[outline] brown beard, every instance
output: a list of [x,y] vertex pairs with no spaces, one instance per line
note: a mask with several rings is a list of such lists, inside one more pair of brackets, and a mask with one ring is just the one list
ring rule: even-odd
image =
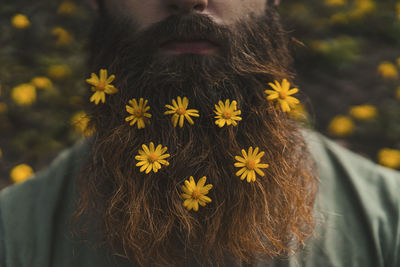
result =
[[[239,23],[231,29],[216,25],[206,17],[199,15],[181,17],[173,16],[143,32],[135,32],[135,27],[120,21],[100,20],[92,40],[91,70],[95,72],[104,67],[117,76],[115,84],[119,91],[118,95],[108,96],[105,105],[89,105],[88,112],[96,132],[91,141],[92,154],[78,181],[80,202],[75,214],[77,225],[95,226],[96,231],[101,234],[101,243],[113,252],[136,262],[141,266],[185,266],[195,262],[203,266],[219,266],[229,260],[251,263],[259,259],[272,259],[295,251],[312,232],[313,219],[312,215],[316,189],[316,179],[308,151],[298,126],[266,100],[264,91],[268,82],[292,77],[289,67],[291,62],[284,33],[280,26],[276,11],[267,9],[266,16]],[[217,56],[186,55],[174,57],[155,56],[157,47],[170,36],[174,38],[211,38],[220,42],[221,51]],[[234,157],[251,146],[258,147],[266,153],[261,162],[270,164],[264,177],[258,176],[254,183],[248,183],[235,176]],[[197,179],[203,176],[214,186],[209,195],[213,202],[196,212],[187,210],[183,205],[180,187],[190,175]],[[157,173],[141,174],[134,158],[141,146],[151,142],[168,147],[170,166],[164,167]],[[200,115],[192,126],[187,124],[181,129],[173,127],[169,117],[163,115],[165,105],[178,96],[188,96],[190,108],[199,109]],[[244,118],[237,127],[218,128],[214,122],[213,105],[224,99],[236,100]],[[132,97],[148,99],[152,115],[151,124],[141,131],[123,121],[128,114],[124,107]]]

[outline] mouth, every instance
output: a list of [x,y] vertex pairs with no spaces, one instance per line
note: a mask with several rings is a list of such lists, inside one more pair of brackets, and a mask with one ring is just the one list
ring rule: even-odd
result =
[[210,40],[202,39],[195,40],[171,40],[166,42],[161,45],[160,50],[161,53],[171,55],[193,54],[206,55],[213,54],[218,50],[218,45]]

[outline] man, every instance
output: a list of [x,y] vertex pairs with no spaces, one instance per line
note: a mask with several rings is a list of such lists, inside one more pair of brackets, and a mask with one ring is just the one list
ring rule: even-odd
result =
[[273,3],[262,0],[106,0],[93,3],[99,14],[91,39],[89,67],[91,90],[87,108],[95,134],[59,157],[49,169],[21,185],[8,188],[0,194],[0,258],[4,266],[217,266],[400,266],[400,177],[398,173],[375,165],[316,134],[302,129],[288,118],[287,113],[298,102],[288,80],[293,80],[286,38]]

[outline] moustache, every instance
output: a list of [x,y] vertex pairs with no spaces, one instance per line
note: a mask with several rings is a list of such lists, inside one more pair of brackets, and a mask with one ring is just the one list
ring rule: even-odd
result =
[[188,15],[172,15],[161,21],[155,23],[143,30],[137,31],[134,37],[134,42],[139,45],[138,49],[154,53],[161,47],[169,42],[180,41],[207,41],[218,47],[223,51],[228,49],[231,42],[232,34],[232,30],[226,26],[217,24],[208,15],[194,14]]

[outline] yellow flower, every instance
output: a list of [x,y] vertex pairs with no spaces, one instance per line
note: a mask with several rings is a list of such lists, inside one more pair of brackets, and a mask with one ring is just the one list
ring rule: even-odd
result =
[[77,7],[76,4],[70,1],[65,1],[61,3],[57,11],[58,14],[65,15],[70,15],[76,12],[77,11]]
[[346,0],[326,0],[324,1],[325,5],[330,6],[342,6],[346,4]]
[[386,62],[382,62],[378,67],[378,72],[383,78],[392,79],[397,79],[398,77],[398,72],[396,66],[390,62],[384,61]]
[[0,114],[6,113],[8,108],[7,109],[7,104],[3,102],[0,102]]
[[11,20],[11,25],[12,23],[13,27],[20,29],[26,28],[30,26],[30,22],[27,16],[26,16],[22,14],[17,14],[13,16]]
[[347,14],[341,13],[337,13],[335,14],[334,14],[330,17],[329,22],[332,24],[346,24],[348,23],[348,19],[346,15]]
[[135,159],[139,161],[136,165],[137,167],[141,166],[140,168],[140,172],[141,172],[145,171],[147,175],[151,170],[153,170],[156,174],[161,167],[161,163],[163,165],[169,166],[169,162],[165,159],[171,156],[168,154],[163,154],[167,151],[167,147],[163,147],[160,143],[155,149],[154,143],[150,141],[150,144],[148,148],[145,144],[141,145],[143,150],[139,150],[139,155],[135,156]]
[[70,75],[71,71],[69,67],[65,65],[52,65],[54,66],[50,66],[48,70],[48,75],[52,78],[56,80],[62,80],[65,78]]
[[71,44],[74,40],[74,38],[68,31],[61,27],[54,27],[52,30],[52,35],[56,37],[56,45],[61,46],[65,46]]
[[32,84],[28,84],[26,83],[17,86],[12,89],[11,93],[11,97],[16,104],[20,106],[30,106],[36,99],[36,89]]
[[240,176],[241,180],[244,180],[247,176],[247,182],[254,182],[256,179],[256,173],[260,175],[260,176],[264,176],[265,175],[261,168],[268,168],[269,166],[268,164],[264,164],[260,163],[261,158],[262,158],[265,153],[263,152],[258,153],[260,148],[256,147],[253,152],[253,147],[249,147],[247,154],[244,149],[241,150],[243,157],[239,156],[235,156],[235,158],[238,162],[234,163],[234,166],[237,167],[241,168],[238,172],[237,170],[236,176]]
[[110,75],[108,78],[107,70],[105,69],[101,69],[99,75],[99,77],[94,73],[91,74],[91,78],[85,80],[88,84],[92,85],[91,90],[96,93],[94,93],[90,99],[90,102],[95,102],[96,106],[100,101],[105,104],[105,98],[106,94],[114,94],[118,92],[118,89],[114,87],[111,83],[115,78],[115,75]]
[[265,90],[265,92],[268,96],[267,95],[267,100],[270,100],[277,101],[277,106],[281,108],[283,112],[289,112],[293,107],[294,109],[295,105],[300,103],[299,100],[291,96],[292,95],[298,92],[297,88],[290,89],[290,83],[286,80],[288,79],[283,79],[282,83],[281,84],[277,81],[275,79],[275,84],[271,83],[268,84],[275,90]]
[[215,105],[215,109],[214,112],[217,116],[214,117],[217,119],[215,122],[219,127],[223,127],[226,123],[228,126],[232,124],[233,126],[237,126],[237,122],[235,121],[240,121],[242,118],[238,116],[241,114],[241,110],[237,110],[237,103],[234,99],[230,104],[230,99],[226,99],[228,100],[225,100],[225,104],[221,101],[218,102],[218,105]]
[[25,164],[21,164],[16,166],[11,170],[10,175],[11,180],[15,183],[19,183],[24,181],[33,176],[34,172],[32,168],[29,165]]
[[41,89],[47,89],[51,87],[52,87],[52,83],[50,79],[46,77],[41,76],[39,77],[34,77],[31,82],[36,88]]
[[308,114],[306,108],[301,103],[297,105],[296,104],[295,108],[290,111],[289,116],[294,119],[300,121],[306,121],[308,118]]
[[190,116],[197,117],[199,117],[198,110],[194,109],[187,109],[189,102],[186,96],[182,100],[180,96],[177,96],[177,102],[174,98],[172,101],[172,105],[166,105],[164,106],[171,110],[164,112],[164,116],[165,115],[173,114],[171,120],[175,128],[177,125],[179,120],[179,125],[181,129],[183,126],[184,121],[185,117],[186,119],[189,123],[193,125],[195,123],[194,122]]
[[3,152],[1,148],[0,149],[0,160],[2,160],[3,156]]
[[375,3],[371,0],[355,0],[354,5],[355,3],[355,9],[350,12],[349,16],[354,18],[357,19],[363,18],[366,15],[374,11],[375,7]]
[[182,185],[181,188],[184,193],[181,194],[181,198],[185,199],[183,205],[189,210],[198,211],[199,204],[204,207],[208,203],[212,201],[208,196],[206,196],[213,186],[212,184],[205,185],[206,181],[206,176],[204,176],[196,183],[193,177],[194,176],[190,176],[189,180],[185,180],[185,185]]
[[[400,20],[400,3],[399,1],[396,5],[397,15],[398,20]],[[399,65],[400,67],[400,64]]]
[[334,117],[328,126],[328,130],[331,134],[335,136],[342,137],[351,135],[354,131],[354,124],[350,117],[340,115],[335,117]]
[[148,100],[145,100],[142,98],[139,99],[139,104],[135,98],[131,99],[133,100],[129,100],[130,105],[126,105],[126,111],[132,115],[125,118],[125,121],[129,122],[131,120],[130,125],[133,126],[136,122],[137,124],[137,128],[140,129],[145,128],[145,124],[152,115],[148,113],[146,113],[150,108],[150,106],[147,106]]
[[80,112],[76,112],[72,117],[71,116],[70,123],[75,131],[85,136],[89,136],[93,134],[94,133],[94,129],[88,127],[90,120],[87,115],[84,111],[78,111]]
[[328,42],[323,40],[316,40],[311,43],[311,48],[316,51],[321,53],[325,53],[329,52],[331,48]]
[[391,168],[396,169],[400,168],[400,150],[386,148],[382,148],[378,153],[378,163],[382,165]]
[[351,116],[357,119],[362,120],[370,120],[376,118],[377,114],[377,108],[371,105],[357,105],[359,106],[354,106],[350,108],[349,113]]

